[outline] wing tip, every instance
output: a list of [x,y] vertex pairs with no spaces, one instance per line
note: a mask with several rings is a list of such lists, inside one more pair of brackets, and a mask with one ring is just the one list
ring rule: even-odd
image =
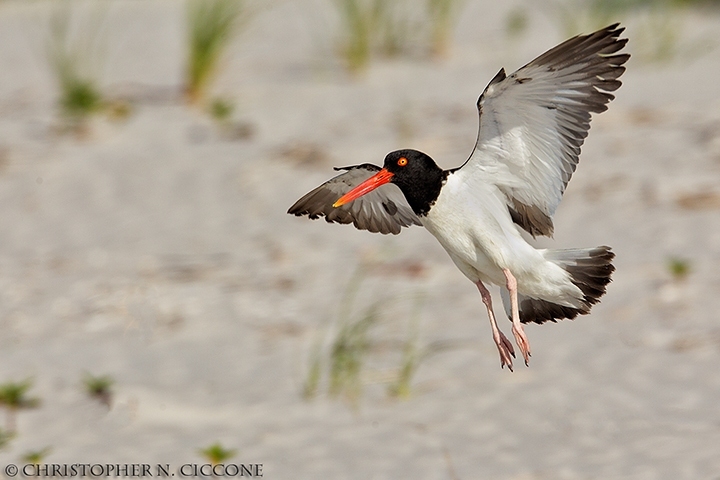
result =
[[487,85],[478,99],[476,104],[479,110],[481,109],[481,105],[485,95],[488,91],[493,85],[498,84],[505,80],[507,77],[504,67],[503,66]]

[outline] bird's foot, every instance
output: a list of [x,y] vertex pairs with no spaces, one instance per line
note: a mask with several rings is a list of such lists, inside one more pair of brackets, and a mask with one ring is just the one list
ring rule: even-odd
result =
[[523,356],[526,366],[530,365],[529,364],[529,359],[531,355],[529,342],[522,326],[522,324],[517,325],[513,324],[512,331],[516,342]]
[[495,342],[499,352],[501,361],[501,368],[503,368],[507,365],[510,371],[513,372],[513,358],[515,358],[515,354],[514,349],[511,343],[508,339],[502,332],[498,330],[498,335],[494,335],[493,338]]

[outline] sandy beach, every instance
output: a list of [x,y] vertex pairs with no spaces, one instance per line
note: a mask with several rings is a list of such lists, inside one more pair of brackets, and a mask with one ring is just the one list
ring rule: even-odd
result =
[[[230,136],[204,111],[182,101],[185,3],[170,0],[108,1],[97,79],[105,95],[131,103],[127,118],[92,117],[84,135],[58,132],[58,89],[44,53],[51,2],[0,1],[0,333],[0,383],[33,379],[31,394],[41,405],[17,413],[17,434],[0,452],[0,467],[23,464],[23,455],[49,447],[44,463],[136,463],[180,465],[207,462],[198,451],[216,442],[237,451],[228,463],[263,464],[263,478],[590,480],[720,480],[720,37],[720,10],[673,10],[673,53],[660,61],[644,53],[657,33],[641,14],[625,13],[630,63],[608,111],[594,118],[578,167],[555,217],[555,238],[538,240],[538,245],[555,248],[612,246],[617,255],[613,284],[589,317],[525,328],[534,350],[529,368],[518,362],[514,373],[501,369],[481,298],[429,233],[417,226],[390,237],[286,215],[290,204],[333,175],[332,166],[379,163],[391,149],[413,148],[427,152],[444,168],[460,165],[472,150],[477,133],[476,98],[501,66],[511,72],[566,38],[566,33],[542,5],[466,0],[446,58],[408,57],[374,60],[364,74],[351,76],[334,53],[333,2],[317,0],[276,0],[259,9],[230,47],[209,92],[234,101],[233,120],[248,133]],[[327,357],[339,317],[357,318],[374,314],[361,375],[362,391],[354,400],[328,394]],[[432,352],[419,362],[406,398],[389,395],[408,338]],[[110,375],[114,380],[111,409],[85,393],[83,375]],[[316,397],[302,397],[314,352],[325,360]],[[529,19],[525,32],[512,38],[506,31],[508,14],[521,7]],[[673,258],[689,268],[686,276],[672,276]],[[74,5],[82,13],[89,2]]]

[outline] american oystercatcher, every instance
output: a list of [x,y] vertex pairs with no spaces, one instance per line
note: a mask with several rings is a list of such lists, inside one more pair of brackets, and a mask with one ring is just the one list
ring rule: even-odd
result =
[[422,225],[434,235],[463,274],[477,286],[486,307],[502,367],[513,368],[514,348],[497,324],[486,282],[500,286],[505,310],[512,323],[512,331],[527,366],[531,352],[523,323],[542,323],[586,314],[605,292],[613,271],[611,247],[571,249],[536,249],[523,238],[518,226],[534,237],[553,235],[552,217],[577,166],[582,145],[590,127],[591,114],[605,111],[620,83],[629,54],[618,54],[628,40],[619,38],[624,29],[615,24],[591,34],[572,37],[508,76],[502,68],[486,87],[477,103],[481,120],[476,146],[467,161],[458,168],[443,171],[427,154],[414,150],[397,150],[386,155],[383,168],[370,164],[338,168],[342,173],[303,196],[287,212],[315,219],[323,215],[328,222],[353,223],[356,228],[374,232],[398,234],[403,226]]

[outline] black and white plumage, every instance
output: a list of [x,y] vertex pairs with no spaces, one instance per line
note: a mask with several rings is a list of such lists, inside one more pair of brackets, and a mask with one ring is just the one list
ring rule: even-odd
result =
[[613,55],[624,47],[628,40],[617,38],[624,29],[615,24],[590,35],[575,37],[550,50],[509,76],[502,69],[489,84],[477,102],[480,118],[480,127],[475,149],[467,163],[467,168],[476,169],[491,177],[507,198],[508,207],[513,210],[520,225],[532,235],[552,235],[553,227],[551,218],[560,202],[566,186],[577,166],[581,148],[590,128],[591,113],[602,113],[614,97],[610,92],[617,90],[621,84],[618,79],[626,69],[622,66],[629,58],[628,54]]
[[518,226],[534,236],[553,234],[552,218],[578,162],[580,150],[590,126],[591,114],[603,112],[617,89],[629,55],[618,53],[628,41],[619,37],[624,29],[615,24],[591,34],[576,36],[555,47],[508,76],[501,68],[477,101],[481,124],[473,153],[461,167],[443,171],[429,156],[414,150],[401,150],[388,154],[382,168],[367,164],[351,168],[302,197],[287,213],[315,218],[324,215],[329,222],[352,223],[360,229],[396,234],[406,225],[421,224],[436,237],[459,269],[477,286],[486,305],[502,366],[512,368],[513,346],[498,327],[486,283],[499,285],[517,344],[527,365],[531,351],[522,323],[554,321],[587,313],[605,292],[614,268],[611,262],[614,256],[609,247],[558,250],[536,249],[521,236]]

